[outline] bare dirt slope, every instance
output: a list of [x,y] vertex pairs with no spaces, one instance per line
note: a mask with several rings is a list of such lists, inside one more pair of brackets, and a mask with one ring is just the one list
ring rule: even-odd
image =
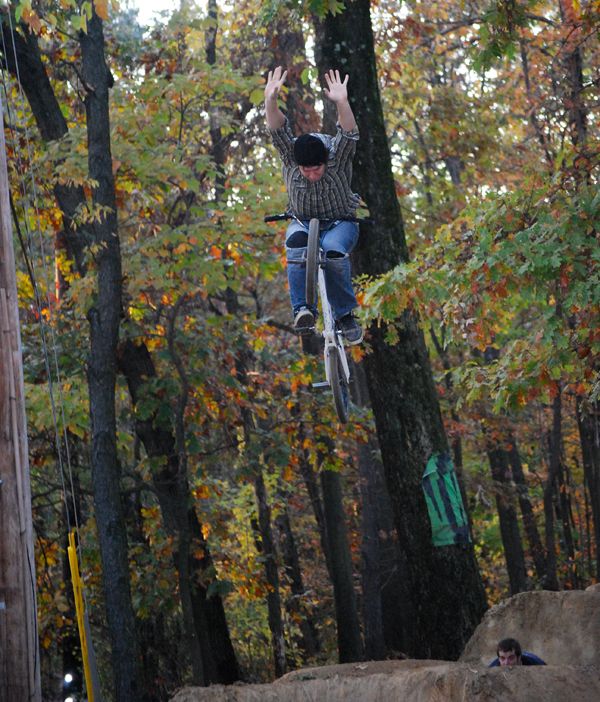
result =
[[[213,686],[209,688],[186,688],[179,691],[171,702],[389,702],[397,700],[404,702],[552,702],[598,702],[600,698],[600,591],[579,592],[544,592],[520,594],[491,609],[477,629],[458,663],[441,661],[383,661],[329,666],[297,670],[268,685]],[[494,657],[497,640],[506,636],[518,637],[525,649],[534,651],[548,662],[548,666],[489,669],[486,664]]]
[[486,663],[495,656],[495,649],[499,640],[506,637],[517,638],[523,648],[538,655],[550,665],[593,665],[600,668],[600,589],[593,586],[586,591],[540,592],[520,593],[490,609],[486,614],[465,648],[460,661]]

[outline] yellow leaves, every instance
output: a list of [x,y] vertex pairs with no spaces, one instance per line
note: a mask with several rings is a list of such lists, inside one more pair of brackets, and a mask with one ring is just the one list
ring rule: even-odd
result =
[[263,101],[264,97],[264,90],[261,86],[253,90],[250,94],[249,98],[252,104],[256,106],[260,105]]
[[148,519],[155,520],[159,518],[159,508],[155,506],[150,507],[142,507],[140,511],[143,518]]
[[229,258],[233,260],[237,264],[239,264],[242,258],[237,246],[231,243],[227,245],[227,253]]

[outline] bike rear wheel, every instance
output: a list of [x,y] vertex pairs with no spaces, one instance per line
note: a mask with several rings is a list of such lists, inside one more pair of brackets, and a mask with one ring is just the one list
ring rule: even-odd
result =
[[317,279],[320,243],[320,224],[318,219],[311,219],[309,223],[309,228],[306,257],[306,302],[309,307],[316,307],[317,301]]
[[350,394],[349,386],[340,357],[338,348],[333,347],[328,349],[326,354],[327,374],[333,395],[334,404],[338,418],[341,423],[346,423],[349,416]]

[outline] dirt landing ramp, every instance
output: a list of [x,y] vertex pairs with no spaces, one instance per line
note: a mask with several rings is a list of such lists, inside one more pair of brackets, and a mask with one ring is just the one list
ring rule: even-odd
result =
[[[517,638],[523,649],[535,653],[550,665],[596,666],[600,669],[600,589],[594,586],[585,591],[571,591],[555,592],[545,591],[521,593],[506,600],[489,610],[467,644],[459,661],[485,664],[495,657],[496,646],[499,640],[508,637]],[[577,697],[566,697],[568,701]]]
[[385,661],[341,665],[299,670],[289,674],[271,684],[253,685],[213,686],[209,688],[184,688],[176,694],[171,702],[505,702],[598,702],[600,698],[600,678],[597,668],[577,668],[565,666],[554,666],[499,668],[490,669],[479,665],[433,661]]

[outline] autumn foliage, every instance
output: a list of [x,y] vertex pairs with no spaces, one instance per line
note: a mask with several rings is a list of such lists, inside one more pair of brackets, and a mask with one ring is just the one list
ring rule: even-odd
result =
[[[264,215],[285,210],[286,198],[274,150],[267,144],[260,107],[264,72],[283,43],[278,29],[296,27],[313,36],[306,17],[325,10],[342,11],[341,3],[239,3],[200,9],[186,2],[165,21],[143,29],[126,3],[45,1],[11,3],[13,31],[34,36],[69,131],[59,140],[42,140],[16,76],[3,73],[7,97],[5,126],[16,230],[21,238],[19,278],[37,550],[39,624],[46,689],[53,690],[52,670],[63,660],[77,661],[74,614],[65,562],[66,530],[77,524],[95,647],[103,676],[110,667],[89,465],[90,420],[86,384],[87,314],[95,299],[100,251],[85,235],[105,214],[90,198],[97,184],[89,179],[78,33],[85,32],[93,11],[105,23],[106,53],[114,81],[110,104],[112,162],[123,268],[120,350],[128,343],[144,348],[152,364],[134,396],[121,362],[116,404],[121,487],[129,544],[131,594],[144,651],[144,676],[160,701],[191,678],[177,566],[180,533],[168,520],[158,492],[167,461],[177,455],[188,490],[179,511],[195,513],[199,527],[189,546],[193,563],[211,564],[194,575],[208,595],[220,595],[243,679],[266,680],[275,675],[267,600],[275,587],[265,563],[275,560],[288,668],[336,661],[335,609],[319,508],[322,471],[336,471],[341,479],[350,555],[360,602],[364,517],[358,459],[377,456],[376,429],[368,407],[357,407],[345,429],[337,423],[330,397],[311,386],[325,374],[318,357],[305,355],[290,328],[281,231],[263,223]],[[381,93],[411,260],[380,277],[359,280],[364,323],[386,326],[390,344],[397,342],[399,318],[407,310],[418,312],[427,339],[446,428],[470,513],[473,539],[490,604],[521,588],[580,588],[599,579],[600,518],[599,395],[600,324],[598,138],[600,8],[597,2],[378,2],[371,2]],[[61,237],[64,221],[55,186],[81,188],[82,199],[73,221],[85,247],[84,265],[77,265]],[[138,430],[145,422],[172,438],[171,452],[152,454]],[[257,490],[264,481],[275,548],[267,550]],[[299,74],[307,94],[319,95],[313,67]],[[383,553],[396,539],[393,527],[379,532]],[[516,524],[510,545],[505,534],[510,513]],[[310,50],[297,61],[312,61]]]

